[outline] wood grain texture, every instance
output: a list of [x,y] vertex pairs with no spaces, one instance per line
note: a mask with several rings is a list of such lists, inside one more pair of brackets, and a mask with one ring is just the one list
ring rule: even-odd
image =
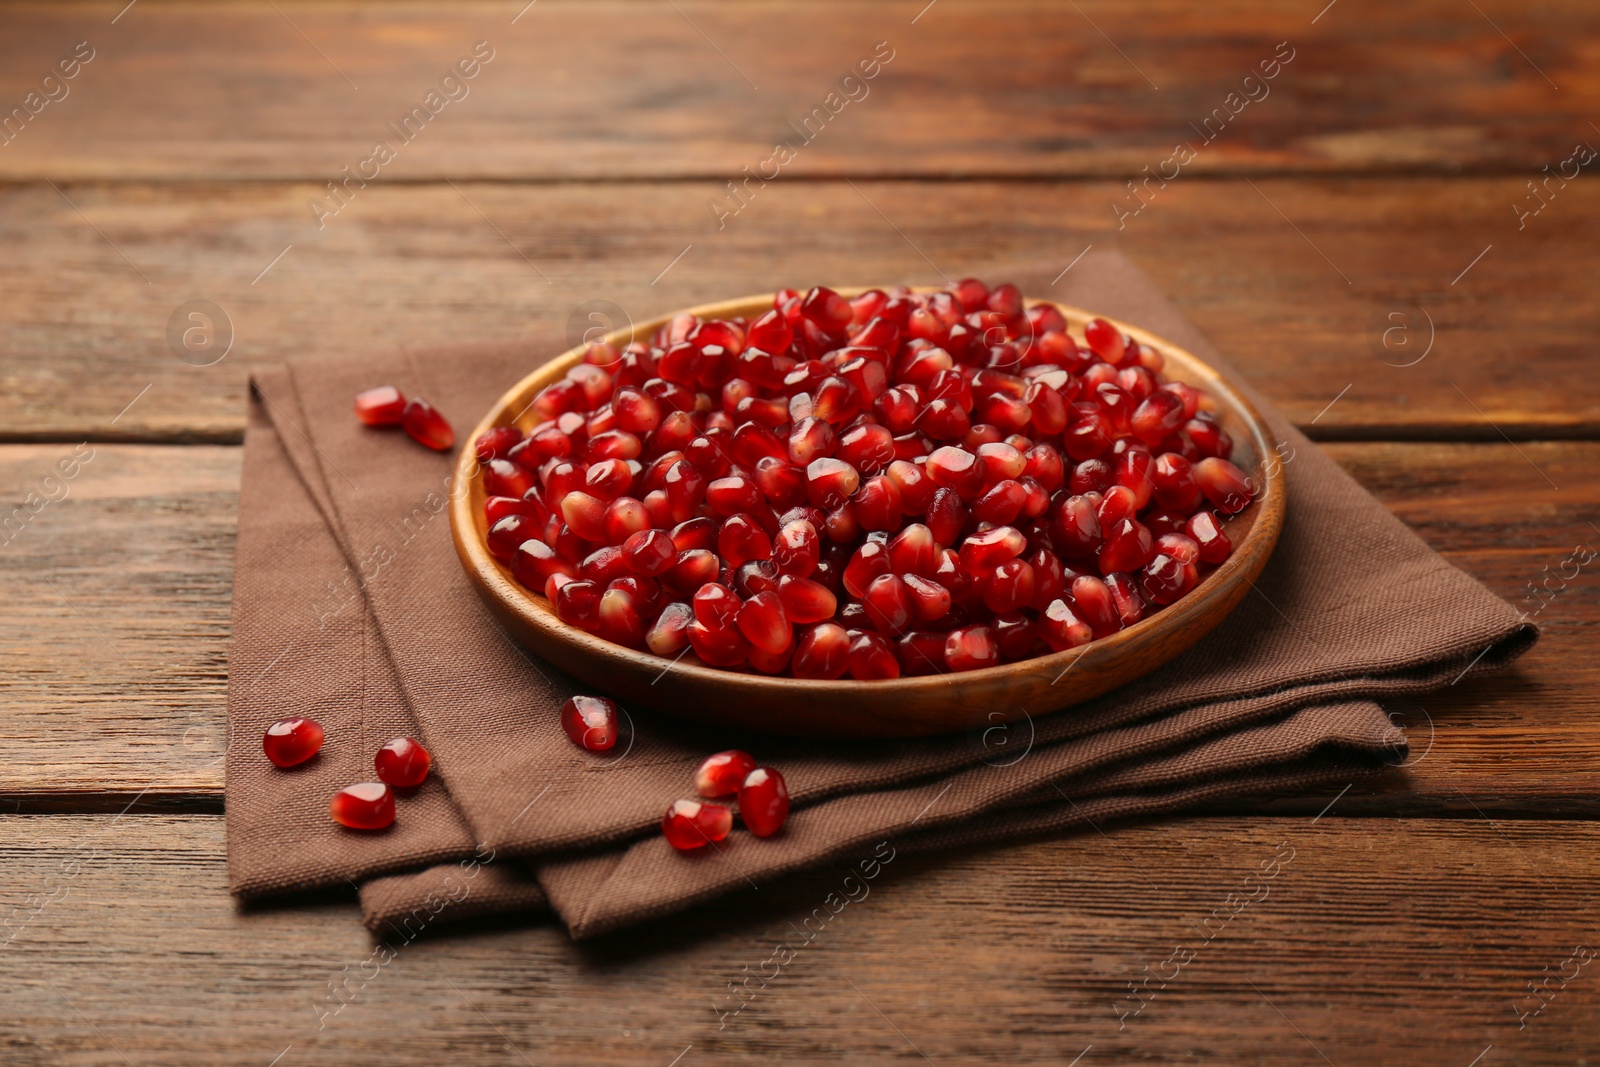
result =
[[[235,519],[238,449],[217,446],[159,447],[100,444],[63,501],[44,508],[11,544],[0,546],[0,593],[24,625],[0,629],[0,766],[0,798],[30,809],[118,811],[136,798],[140,806],[216,811],[220,800],[232,532]],[[1600,564],[1590,563],[1547,602],[1526,598],[1581,542],[1600,550],[1600,530],[1588,474],[1600,460],[1600,443],[1528,443],[1520,445],[1344,443],[1325,447],[1446,557],[1534,616],[1545,631],[1541,642],[1509,672],[1463,682],[1396,713],[1413,737],[1412,765],[1396,775],[1357,785],[1338,805],[1339,812],[1373,814],[1489,811],[1571,816],[1600,814],[1600,681],[1592,646],[1600,615]],[[3,499],[20,500],[65,447],[36,445],[0,447]],[[1316,813],[1325,800],[1298,797],[1292,809]],[[1553,490],[1539,480],[1534,464],[1561,488]]]
[[[304,207],[316,188],[302,185],[0,186],[1,266],[0,440],[239,440],[247,365],[297,354],[335,360],[352,351],[526,338],[533,323],[569,325],[574,343],[597,314],[641,320],[672,309],[784,284],[933,282],[1030,260],[1066,267],[1090,244],[1120,243],[1254,384],[1298,423],[1321,437],[1519,438],[1600,436],[1600,380],[1591,371],[1600,315],[1587,284],[1600,243],[1600,184],[1577,179],[1519,232],[1511,203],[1524,193],[1521,179],[1175,180],[1119,231],[1109,206],[1120,190],[1114,183],[772,183],[720,232],[706,206],[710,183],[621,186],[372,185],[318,231]],[[167,335],[180,304],[210,299],[231,319],[234,341],[225,359],[204,368],[178,359]]]
[[[941,857],[898,855],[841,907],[843,871],[811,872],[598,942],[574,945],[553,925],[494,922],[449,937],[387,938],[394,958],[386,964],[347,900],[239,912],[225,891],[222,820],[214,817],[52,816],[0,820],[0,851],[8,869],[0,910],[11,922],[0,960],[8,991],[0,1038],[8,1064],[215,1064],[474,1063],[640,1064],[805,1062],[1066,1064],[1092,1046],[1084,1062],[1313,1063],[1465,1066],[1492,1045],[1487,1063],[1572,1064],[1600,1055],[1593,1019],[1600,994],[1593,957],[1592,884],[1600,872],[1600,828],[1591,823],[1461,820],[1191,819]],[[754,994],[740,1012],[727,985],[747,978]],[[768,963],[781,943],[798,948],[788,964]],[[1544,1002],[1530,997],[1527,983],[1549,979]],[[1149,982],[1141,1012],[1128,984]]]
[[[47,105],[0,156],[0,178],[92,180],[283,178],[324,182],[358,162],[477,40],[488,41],[495,57],[412,143],[399,145],[393,177],[514,179],[733,178],[768,159],[779,138],[802,147],[788,171],[809,176],[1135,175],[1167,158],[1218,107],[1243,108],[1189,166],[1198,172],[1535,170],[1566,155],[1600,107],[1600,79],[1593,64],[1600,14],[1579,0],[1533,6],[1483,0],[1484,18],[1450,0],[1388,5],[1348,1],[1316,19],[1318,6],[1243,0],[1197,8],[1181,0],[1042,4],[1003,0],[904,0],[872,4],[791,0],[747,6],[728,3],[544,0],[517,18],[521,2],[432,5],[169,3],[146,0],[112,24],[103,4],[7,4],[0,56],[0,100],[10,109],[80,40],[96,50],[63,101]],[[891,62],[806,145],[795,128],[881,40],[893,50]],[[1294,57],[1264,88],[1241,83],[1276,53]]]

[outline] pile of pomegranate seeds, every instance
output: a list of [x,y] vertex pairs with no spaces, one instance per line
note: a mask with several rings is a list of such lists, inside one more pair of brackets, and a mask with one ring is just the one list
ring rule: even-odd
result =
[[[789,794],[783,776],[773,768],[758,766],[753,757],[739,750],[729,750],[708,756],[695,771],[696,793],[709,800],[735,796],[746,827],[757,837],[768,837],[778,832],[788,818]],[[733,812],[727,806],[680,798],[667,809],[662,821],[662,833],[673,847],[683,852],[724,840],[732,830]],[[604,697],[577,695],[567,699],[559,714],[563,730],[574,744],[590,752],[607,752],[617,743],[619,710],[614,702]]]
[[[431,757],[421,743],[410,737],[399,737],[385,744],[375,755],[374,764],[379,781],[359,783],[343,788],[330,801],[330,814],[335,821],[348,828],[360,830],[382,830],[393,824],[395,817],[395,798],[391,787],[408,789],[421,785],[431,769]],[[273,723],[264,734],[263,747],[268,759],[279,768],[298,766],[318,754],[325,739],[325,729],[312,719],[290,718]]]
[[[711,799],[733,796],[737,799],[740,816],[751,833],[758,837],[770,837],[781,829],[788,816],[789,798],[784,777],[775,769],[758,766],[751,755],[738,750],[729,750],[706,757],[695,773],[696,788],[700,796]],[[662,821],[663,834],[675,849],[689,851],[726,838],[732,827],[732,811],[724,806],[682,798],[669,807]]]
[[425,400],[418,398],[407,400],[399,390],[392,386],[381,386],[361,392],[355,399],[355,414],[364,425],[376,427],[401,426],[409,436],[425,446],[436,451],[447,451],[454,446],[455,438],[454,430],[448,421]]
[[875,679],[976,669],[1079,646],[1128,626],[1185,596],[1232,551],[1224,519],[1248,505],[1256,488],[1229,459],[1233,446],[1200,390],[1162,377],[1163,357],[1101,319],[1089,323],[1080,342],[1053,306],[1025,307],[1018,288],[968,279],[935,294],[872,290],[850,300],[824,288],[779,291],[772,309],[752,321],[676,317],[647,344],[590,347],[581,363],[535,398],[533,431],[496,427],[475,442],[487,496],[488,548],[527,588],[546,595],[564,622],[619,644],[673,658],[689,648],[708,666],[817,679]]

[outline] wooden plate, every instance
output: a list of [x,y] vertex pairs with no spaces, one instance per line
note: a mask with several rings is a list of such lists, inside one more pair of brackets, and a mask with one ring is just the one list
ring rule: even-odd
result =
[[[1174,658],[1211,630],[1239,603],[1265,565],[1282,529],[1287,492],[1280,465],[1263,468],[1262,459],[1276,456],[1277,441],[1255,408],[1211,367],[1185,351],[1132,325],[1110,321],[1165,357],[1167,374],[1206,390],[1216,403],[1219,420],[1235,441],[1233,460],[1265,490],[1225,527],[1235,547],[1232,556],[1176,604],[1113,635],[1075,649],[977,671],[872,682],[801,680],[709,668],[690,653],[675,661],[616,645],[561,623],[544,596],[527,591],[487,550],[483,487],[471,442],[490,428],[515,424],[527,431],[537,420],[528,412],[534,396],[580,361],[584,345],[549,361],[509,390],[468,436],[457,465],[449,515],[456,549],[470,579],[512,636],[561,670],[628,704],[697,720],[789,735],[833,738],[906,737],[958,732],[1057,711],[1116,688]],[[757,316],[772,307],[770,294],[689,308],[699,317]],[[609,336],[620,347],[633,337],[649,338],[671,315]],[[1093,313],[1056,304],[1078,340]]]

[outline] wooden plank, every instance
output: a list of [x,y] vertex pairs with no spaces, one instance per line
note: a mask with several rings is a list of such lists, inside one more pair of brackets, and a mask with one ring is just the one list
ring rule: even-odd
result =
[[[13,186],[0,195],[0,236],[11,253],[0,264],[0,330],[8,349],[0,374],[0,440],[239,440],[247,365],[294,354],[336,359],[355,350],[526,337],[534,323],[587,326],[586,303],[603,299],[638,320],[670,309],[784,284],[867,283],[990,274],[1024,260],[1065,268],[1090,244],[1120,243],[1265,393],[1299,423],[1326,438],[1600,436],[1600,380],[1590,372],[1600,314],[1585,284],[1600,244],[1600,184],[1573,183],[1520,233],[1510,204],[1525,193],[1521,179],[1174,181],[1119,231],[1109,206],[1122,190],[1114,184],[773,183],[720,233],[706,207],[713,185],[373,185],[319,231],[308,219],[309,185]],[[217,364],[182,347],[189,301],[218,304],[232,326],[232,347]]]
[[[0,483],[10,525],[0,531],[0,572],[8,624],[0,629],[0,764],[6,767],[0,788],[16,799],[43,783],[67,805],[119,809],[143,793],[143,803],[217,807],[221,789],[231,585],[240,449],[220,447],[131,447],[90,444],[74,478],[61,479],[60,461],[74,455],[75,445],[0,447]],[[30,493],[47,502],[31,516],[25,501]],[[26,524],[16,526],[18,504]]]
[[[0,821],[8,877],[0,899],[14,932],[0,957],[9,995],[0,1028],[9,1063],[138,1063],[435,1064],[467,1057],[471,1062],[632,1064],[784,1062],[1065,1064],[1088,1051],[1083,1062],[1266,1062],[1466,1066],[1493,1046],[1483,1063],[1572,1064],[1600,1054],[1590,904],[1600,867],[1600,826],[1562,821],[1197,819],[937,857],[896,856],[871,882],[843,882],[846,867],[793,877],[593,944],[575,945],[550,924],[486,923],[454,936],[388,937],[389,959],[359,925],[352,903],[330,901],[283,909],[237,909],[225,891],[222,820],[215,817],[46,817]],[[753,994],[739,1013],[727,983],[746,979]]]
[[[92,180],[283,178],[324,182],[368,156],[379,138],[397,147],[388,177],[513,179],[732,178],[767,161],[780,138],[799,150],[785,173],[814,176],[1132,176],[1169,158],[1180,141],[1195,146],[1194,172],[1535,170],[1566,156],[1600,105],[1600,76],[1586,58],[1600,34],[1600,12],[1578,0],[1529,7],[1484,0],[1482,16],[1449,0],[1399,5],[1349,5],[1326,12],[1256,0],[1198,7],[1176,0],[1127,5],[1104,0],[1065,5],[1024,2],[855,4],[842,0],[787,0],[753,9],[725,3],[543,2],[528,12],[517,3],[388,6],[378,18],[363,4],[143,3],[113,23],[96,4],[8,4],[0,60],[0,101],[14,107],[82,40],[95,57],[0,155],[0,178]],[[480,40],[494,56],[409,144],[387,133]],[[882,41],[890,62],[810,132],[797,128]],[[1273,80],[1243,82],[1274,59]]]
[[[221,799],[224,694],[239,450],[215,446],[160,447],[99,444],[62,501],[46,506],[0,553],[0,592],[19,624],[0,629],[1,798],[30,809],[118,811],[128,803],[216,811]],[[1600,582],[1591,563],[1538,611],[1545,638],[1510,673],[1464,681],[1400,716],[1414,738],[1413,764],[1401,775],[1358,786],[1338,804],[1342,813],[1473,811],[1600,815],[1600,684],[1591,645],[1600,613]],[[1600,461],[1600,443],[1532,443],[1519,445],[1353,443],[1328,446],[1334,456],[1446,556],[1528,611],[1527,586],[1560,573],[1562,561],[1579,542],[1600,548],[1587,475]],[[0,447],[0,482],[7,500],[20,500],[71,446],[32,445]],[[1320,810],[1324,799],[1299,798],[1293,810]],[[1544,487],[1534,465],[1562,488]]]

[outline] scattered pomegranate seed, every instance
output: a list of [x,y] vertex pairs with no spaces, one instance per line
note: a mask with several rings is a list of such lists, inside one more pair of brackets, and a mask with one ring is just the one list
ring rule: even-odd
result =
[[281,768],[291,767],[307,761],[319,752],[325,738],[325,731],[318,722],[305,718],[290,718],[273,723],[265,732],[263,743],[265,754],[272,763]]
[[731,831],[733,818],[732,811],[724,806],[684,799],[674,802],[667,810],[662,821],[662,831],[671,846],[681,851],[691,851],[725,839]]
[[789,796],[783,776],[772,768],[758,767],[745,778],[738,791],[739,813],[747,828],[757,837],[768,837],[778,832],[786,821],[789,810]]
[[[1075,337],[1058,308],[1027,306],[1016,286],[963,279],[944,291],[872,290],[848,300],[832,290],[782,291],[754,322],[677,316],[645,343],[592,347],[579,365],[534,398],[532,431],[496,427],[473,442],[485,488],[490,550],[524,585],[551,598],[562,621],[614,642],[672,658],[691,648],[709,666],[819,679],[871,679],[975,669],[1083,644],[1130,626],[1185,595],[1233,551],[1224,522],[1254,499],[1258,488],[1229,458],[1233,445],[1201,391],[1164,376],[1160,355],[1100,318]],[[425,403],[374,389],[357,402],[381,418],[437,416]],[[447,449],[452,436],[442,419],[424,443]]]
[[706,757],[695,772],[696,791],[703,797],[716,798],[735,795],[751,772],[756,769],[756,761],[748,754],[739,750],[729,750]]
[[427,778],[431,765],[430,753],[417,741],[409,737],[401,737],[390,741],[377,751],[375,758],[375,770],[380,781],[398,788],[408,788],[418,786]]
[[380,386],[358,394],[355,399],[355,413],[361,422],[370,426],[390,426],[400,424],[403,411],[406,407],[406,398],[394,386]]
[[426,447],[438,451],[448,451],[455,443],[455,433],[448,421],[426,401],[419,398],[413,398],[405,403],[400,421],[407,434]]
[[395,801],[393,792],[388,785],[381,782],[364,782],[345,787],[335,794],[330,803],[330,813],[334,821],[350,829],[372,831],[385,829],[393,824],[395,817]]
[[614,747],[618,738],[618,711],[614,702],[603,697],[575,695],[563,704],[560,714],[562,728],[573,742],[584,749],[595,752],[604,752]]

